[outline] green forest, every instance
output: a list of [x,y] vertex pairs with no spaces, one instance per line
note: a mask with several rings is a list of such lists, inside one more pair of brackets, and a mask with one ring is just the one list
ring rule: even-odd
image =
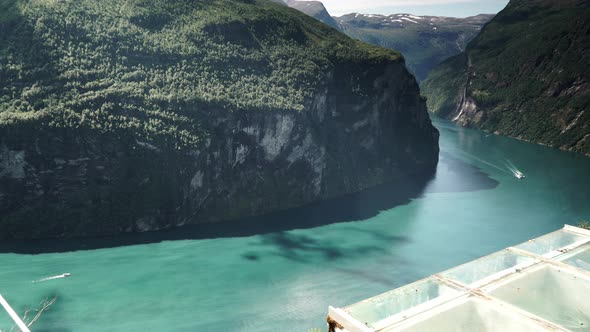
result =
[[467,48],[466,52],[444,62],[431,73],[427,81],[423,82],[422,89],[427,96],[429,109],[443,117],[453,116],[464,92],[474,100],[483,116],[469,124],[489,131],[588,154],[590,150],[590,129],[586,125],[590,119],[590,113],[586,111],[590,105],[590,91],[588,77],[590,70],[590,7],[588,2],[573,0],[564,0],[559,2],[543,0],[532,2],[522,0],[512,2],[489,23]]
[[349,38],[312,18],[294,10],[267,0],[193,0],[0,0],[0,129],[20,133],[41,128],[71,128],[134,136],[140,139],[180,149],[198,144],[207,133],[202,122],[210,112],[249,110],[269,111],[278,110],[302,111],[328,71],[340,62],[369,64],[387,61],[403,61],[399,53],[366,44]]

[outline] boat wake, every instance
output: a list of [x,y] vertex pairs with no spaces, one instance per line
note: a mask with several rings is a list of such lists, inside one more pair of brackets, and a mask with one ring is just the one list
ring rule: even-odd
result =
[[521,179],[525,178],[525,176],[510,160],[506,160],[505,165],[506,163],[506,166],[510,171],[516,178]]
[[503,167],[494,164],[478,157],[472,154],[461,151],[458,153],[460,153],[468,158],[476,161],[482,164],[484,164],[497,170],[508,174],[511,174],[511,172],[507,171],[506,168],[501,168]]
[[497,165],[474,155],[463,151],[456,151],[467,158],[475,161],[479,163],[493,168],[504,173],[511,175],[519,179],[522,179],[526,177],[509,159],[505,159],[503,167],[502,164]]
[[68,277],[72,274],[70,273],[65,273],[58,275],[44,278],[37,280],[33,281],[33,283],[43,282],[45,281],[57,279]]

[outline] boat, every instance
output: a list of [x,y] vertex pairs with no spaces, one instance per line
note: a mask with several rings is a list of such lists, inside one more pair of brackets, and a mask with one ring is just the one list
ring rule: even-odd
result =
[[58,275],[44,278],[37,280],[33,281],[33,283],[41,282],[51,280],[63,278],[71,276],[71,273],[65,273]]
[[521,179],[525,178],[525,176],[522,172],[518,171],[513,171],[514,176],[519,179]]

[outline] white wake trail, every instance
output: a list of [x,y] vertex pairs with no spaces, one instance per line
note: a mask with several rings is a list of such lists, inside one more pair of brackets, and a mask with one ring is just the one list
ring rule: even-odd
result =
[[508,172],[506,169],[487,161],[468,153],[461,151],[459,152],[461,153],[468,158],[469,158],[481,163],[496,169],[500,171],[508,174],[512,174],[512,172]]
[[72,274],[70,273],[65,273],[58,275],[44,278],[37,280],[33,281],[33,283],[43,282],[45,281],[57,279],[68,277]]

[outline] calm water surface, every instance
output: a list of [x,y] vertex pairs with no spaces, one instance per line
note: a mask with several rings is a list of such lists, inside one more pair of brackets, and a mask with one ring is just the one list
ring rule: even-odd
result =
[[[514,244],[590,217],[590,158],[454,126],[447,122],[435,121],[441,132],[441,160],[435,177],[426,183],[409,179],[404,183],[380,187],[363,193],[309,207],[245,221],[247,229],[220,225],[206,230],[189,228],[168,232],[101,240],[19,243],[2,243],[0,250],[0,291],[19,312],[49,296],[58,295],[57,303],[35,325],[34,332],[97,331],[303,331],[323,327],[328,305],[344,306]],[[518,181],[505,167],[509,161],[528,176]],[[31,281],[66,272],[72,273],[72,277],[35,283]],[[0,330],[9,325],[3,311],[0,315]]]

